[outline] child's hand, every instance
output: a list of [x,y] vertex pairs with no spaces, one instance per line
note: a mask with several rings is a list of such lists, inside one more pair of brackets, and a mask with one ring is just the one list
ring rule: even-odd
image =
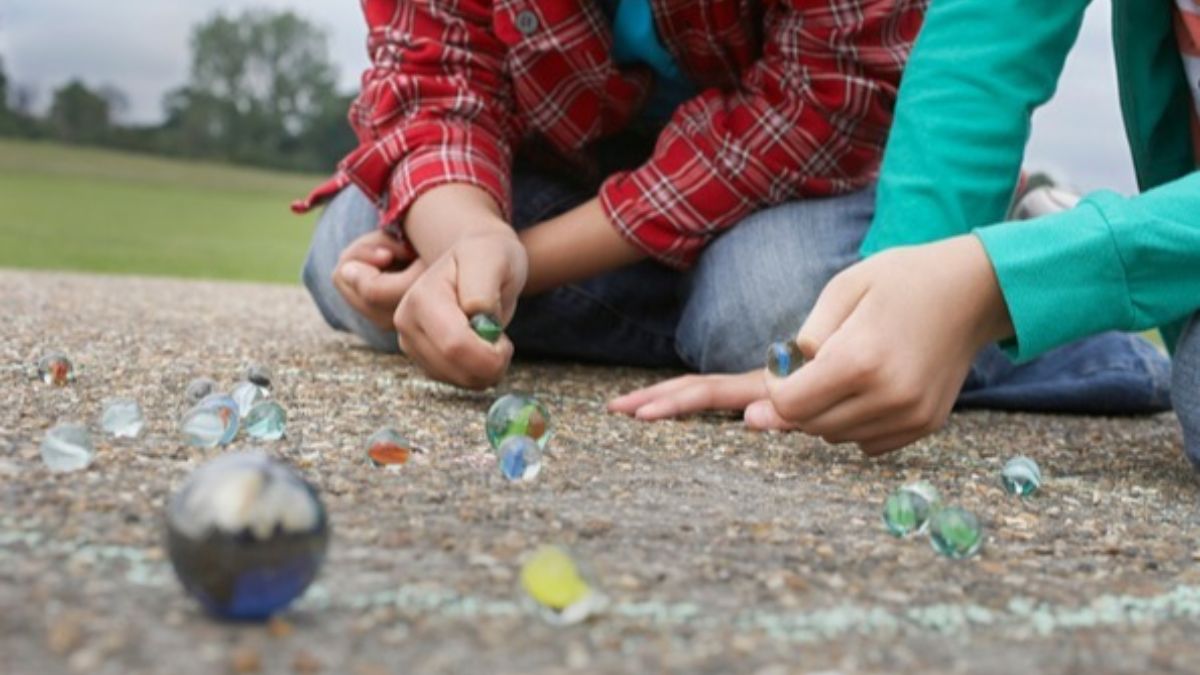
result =
[[986,344],[1012,334],[1011,322],[990,261],[980,242],[969,234],[922,246],[892,249],[846,269],[827,285],[796,339],[802,350],[814,357],[785,380],[767,378],[770,401],[752,404],[745,413],[751,427],[773,428],[786,423],[833,443],[854,442],[867,454],[875,455],[897,449],[943,427],[976,353]]
[[375,230],[357,239],[343,251],[333,274],[333,283],[348,304],[381,329],[392,331],[394,314],[405,294],[416,280],[425,270],[425,265],[406,245],[380,230]]
[[634,416],[642,420],[657,420],[713,410],[742,410],[756,401],[765,401],[769,396],[762,369],[735,375],[687,375],[671,379],[624,395],[609,402],[608,411]]
[[513,346],[506,336],[493,345],[475,334],[469,324],[469,317],[480,312],[495,313],[506,325],[514,314],[518,297],[526,281],[527,261],[525,250],[512,230],[505,228],[469,234],[459,239],[416,281],[400,303],[394,318],[401,349],[431,377],[467,388],[481,389],[496,383],[502,378],[512,357]]

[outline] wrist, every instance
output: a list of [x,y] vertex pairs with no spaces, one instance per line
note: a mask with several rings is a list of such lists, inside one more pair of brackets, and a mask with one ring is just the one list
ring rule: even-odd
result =
[[971,281],[969,285],[974,300],[971,304],[975,311],[974,324],[977,347],[981,347],[1013,337],[1014,329],[1005,299],[992,263],[981,241],[973,235],[961,237]]
[[458,241],[467,236],[504,235],[515,237],[511,227],[504,219],[498,204],[487,192],[476,186],[465,184],[447,184],[431,189],[416,199],[409,209],[404,221],[404,231],[421,256],[428,259],[437,259]]

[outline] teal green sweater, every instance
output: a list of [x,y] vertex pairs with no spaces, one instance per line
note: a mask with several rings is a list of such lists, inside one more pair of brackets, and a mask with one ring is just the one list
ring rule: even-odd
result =
[[[1171,22],[1171,0],[1113,0],[1114,36],[1126,129],[1143,195],[1127,199],[1109,191],[1090,194],[1072,211],[1023,222],[1001,223],[1016,182],[1034,109],[1051,97],[1067,54],[1077,35],[1088,0],[934,0],[902,81],[896,116],[881,172],[876,217],[861,250],[866,255],[894,246],[922,243],[974,231],[991,258],[1015,328],[1015,340],[1006,346],[1018,359],[1027,359],[1066,342],[1110,329],[1132,331],[1160,327],[1172,346],[1185,319],[1200,308],[1200,182],[1189,136],[1190,99]],[[1080,124],[1087,124],[1087,111],[1080,111]]]

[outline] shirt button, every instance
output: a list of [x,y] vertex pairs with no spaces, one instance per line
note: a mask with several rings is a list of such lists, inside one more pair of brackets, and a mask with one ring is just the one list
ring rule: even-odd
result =
[[517,14],[515,24],[516,28],[524,35],[528,36],[537,31],[539,24],[538,18],[534,12],[530,10],[523,10]]

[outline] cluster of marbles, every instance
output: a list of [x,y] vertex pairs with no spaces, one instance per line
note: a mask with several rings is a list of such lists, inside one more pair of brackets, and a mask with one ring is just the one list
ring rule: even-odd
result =
[[[40,445],[40,454],[44,464],[53,472],[68,472],[84,470],[91,465],[95,457],[95,448],[87,426],[73,422],[65,422],[56,425],[47,432]],[[145,418],[140,404],[135,400],[127,398],[107,399],[103,404],[98,421],[101,430],[114,438],[137,438],[145,425]],[[75,368],[70,359],[61,352],[50,352],[39,358],[36,367],[37,378],[51,386],[64,387],[75,381]]]
[[557,546],[543,546],[535,551],[523,564],[520,574],[520,584],[527,595],[536,605],[547,620],[558,625],[567,625],[581,622],[600,611],[607,605],[607,599],[597,588],[590,574],[585,573],[566,550]]
[[[983,542],[983,529],[975,515],[959,507],[943,505],[936,489],[925,481],[904,486],[893,492],[884,502],[883,519],[887,531],[898,537],[928,532],[931,545],[939,554],[952,559],[968,558],[978,552]],[[1041,471],[1036,462],[1026,456],[1018,456],[1007,461],[1000,474],[1001,483],[1008,494],[1024,498],[1030,496],[1040,488],[1042,480]]]
[[787,340],[773,343],[768,346],[766,356],[766,368],[768,372],[777,377],[786,378],[804,365],[806,360],[799,347],[794,340]]
[[330,528],[326,511],[314,487],[289,467],[259,451],[227,453],[198,468],[168,502],[166,514],[167,547],[174,570],[183,587],[209,612],[222,619],[262,620],[278,612],[302,594],[316,577],[327,552]]
[[377,468],[393,466],[401,466],[408,463],[416,455],[425,453],[424,449],[414,444],[394,429],[390,427],[383,427],[371,435],[366,442],[366,452],[368,460]]
[[552,418],[544,405],[534,397],[521,394],[506,394],[495,401],[488,411],[485,424],[485,431],[489,442],[495,452],[502,475],[509,481],[526,481],[535,479],[541,471],[543,453],[554,433]]
[[192,380],[185,389],[184,398],[191,407],[183,414],[180,423],[180,431],[186,442],[192,446],[208,448],[229,445],[241,430],[254,440],[271,441],[282,438],[286,429],[286,410],[270,396],[271,375],[264,366],[253,364],[246,368],[242,378],[228,394],[221,393],[212,379],[204,377]]
[[928,533],[931,545],[936,552],[948,558],[961,559],[969,557],[977,553],[983,543],[983,531],[976,518],[970,513],[958,507],[944,505],[937,490],[926,481],[901,486],[884,501],[883,518],[887,531],[897,537]]

